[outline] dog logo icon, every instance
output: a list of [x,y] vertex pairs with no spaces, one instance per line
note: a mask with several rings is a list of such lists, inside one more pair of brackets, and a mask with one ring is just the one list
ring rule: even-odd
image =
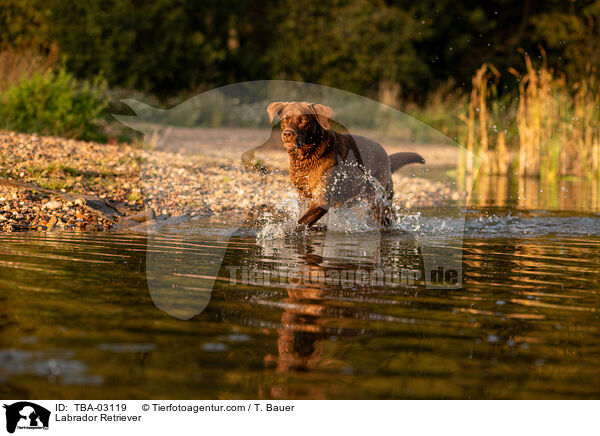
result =
[[22,401],[7,405],[2,406],[6,409],[6,428],[9,433],[14,433],[16,429],[48,429],[50,416],[51,412],[43,407],[31,402]]

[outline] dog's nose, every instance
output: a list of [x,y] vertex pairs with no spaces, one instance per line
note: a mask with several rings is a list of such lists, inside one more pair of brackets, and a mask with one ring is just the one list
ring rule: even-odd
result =
[[285,142],[290,142],[295,139],[296,134],[293,130],[289,129],[283,130],[282,137],[284,141]]

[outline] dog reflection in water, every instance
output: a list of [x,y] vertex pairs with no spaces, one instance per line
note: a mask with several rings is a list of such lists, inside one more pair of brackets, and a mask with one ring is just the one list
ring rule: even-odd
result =
[[[265,357],[265,363],[269,366],[275,366],[276,372],[303,371],[314,369],[321,363],[323,352],[323,345],[325,322],[325,307],[323,303],[324,290],[319,285],[297,286],[287,288],[288,297],[284,300],[286,307],[282,315],[277,341],[278,357],[270,354]],[[304,257],[311,274],[319,274],[324,272],[323,268],[319,266],[319,257],[308,255]]]
[[[343,370],[351,365],[336,358],[335,348],[327,351],[335,337],[342,340],[363,335],[365,330],[341,327],[338,321],[334,327],[330,321],[344,319],[335,303],[341,285],[359,300],[364,292],[372,293],[375,287],[369,284],[362,288],[357,287],[359,271],[370,275],[385,268],[398,269],[403,268],[420,276],[423,271],[423,261],[415,239],[408,234],[390,236],[377,233],[378,237],[370,235],[360,238],[360,254],[355,247],[351,254],[347,239],[335,237],[316,242],[309,239],[300,240],[296,243],[280,245],[276,247],[263,247],[263,254],[267,256],[277,253],[285,259],[297,259],[294,269],[290,275],[280,326],[277,331],[277,354],[267,354],[264,359],[265,364],[280,374],[296,372],[317,372],[326,368]],[[317,398],[326,397],[325,391],[317,385],[294,387],[285,383],[269,387],[268,395],[262,388],[260,394],[264,397],[287,398],[291,396]],[[344,283],[328,281],[332,272],[340,273],[340,280],[350,280]],[[358,309],[346,308],[354,312],[349,316],[353,319],[363,319]],[[395,264],[387,264],[391,253],[395,254]],[[318,280],[306,280],[309,276]],[[344,279],[342,271],[348,272]],[[302,277],[302,281],[293,279]]]
[[[281,317],[281,325],[277,332],[277,355],[267,354],[264,359],[265,366],[274,368],[277,373],[283,374],[297,371],[302,372],[312,371],[327,365],[323,360],[324,348],[324,342],[331,333],[326,326],[326,308],[324,304],[324,289],[318,285],[307,286],[291,286],[287,288],[288,297],[284,299],[285,308]],[[306,396],[312,399],[327,399],[326,394],[323,388],[317,385],[303,386],[297,390],[285,382],[281,385],[276,384],[268,387],[266,393],[264,387],[259,390],[259,397],[276,398],[287,398],[299,396]],[[319,274],[324,272],[324,268],[320,265],[322,257],[308,254],[303,257],[307,273],[314,273]]]

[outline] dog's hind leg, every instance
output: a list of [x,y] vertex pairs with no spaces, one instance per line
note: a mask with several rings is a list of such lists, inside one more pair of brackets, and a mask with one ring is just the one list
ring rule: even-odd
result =
[[394,222],[395,214],[391,202],[386,199],[376,199],[373,203],[372,207],[373,215],[379,222],[382,227],[387,228],[391,227]]
[[372,209],[374,217],[377,219],[382,227],[387,228],[392,226],[396,217],[393,206],[394,191],[393,190],[393,182],[390,176],[383,192],[380,191],[378,196],[376,190],[373,194]]

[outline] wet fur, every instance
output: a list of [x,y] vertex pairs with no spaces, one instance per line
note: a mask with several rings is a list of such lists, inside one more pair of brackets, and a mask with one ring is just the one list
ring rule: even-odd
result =
[[[380,181],[386,192],[387,201],[391,204],[393,196],[393,186],[390,173],[402,166],[414,162],[424,163],[423,157],[415,153],[397,153],[389,157],[381,145],[367,139],[348,134],[341,134],[331,129],[332,109],[326,106],[302,102],[278,102],[270,104],[267,110],[272,122],[278,115],[281,121],[281,137],[290,159],[290,179],[302,199],[310,201],[308,209],[298,221],[299,227],[309,227],[314,224],[333,206],[337,206],[354,197],[358,191],[351,185],[340,194],[332,195],[333,174],[336,167],[349,159],[355,160],[360,170],[382,176]],[[382,225],[386,226],[390,224],[392,211],[388,204],[385,208],[373,207]],[[374,156],[380,155],[374,165],[371,161],[371,168],[364,164],[362,153],[366,150],[372,151]],[[361,152],[357,143],[360,138],[365,147],[370,147]]]

